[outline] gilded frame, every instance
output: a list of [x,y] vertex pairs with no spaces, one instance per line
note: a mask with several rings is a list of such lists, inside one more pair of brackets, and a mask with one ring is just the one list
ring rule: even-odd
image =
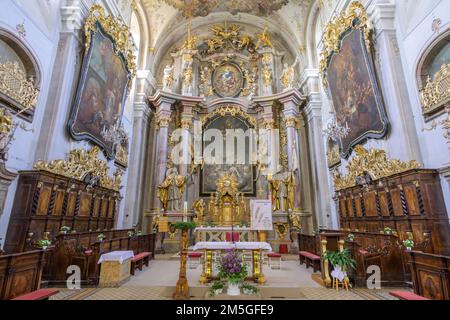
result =
[[[375,113],[378,117],[379,123],[377,128],[368,128],[350,141],[344,143],[341,138],[339,144],[341,157],[347,159],[351,154],[354,147],[362,143],[368,139],[382,139],[387,135],[390,125],[386,112],[385,106],[381,89],[378,80],[372,52],[373,39],[372,36],[372,30],[367,13],[363,5],[359,2],[352,2],[347,10],[332,20],[326,27],[324,33],[324,43],[325,47],[321,54],[321,58],[320,67],[324,85],[330,98],[334,104],[335,96],[336,92],[332,90],[332,86],[328,82],[329,71],[332,67],[333,59],[338,56],[342,49],[345,41],[351,41],[354,32],[358,32],[360,35],[358,44],[363,53],[364,63],[364,68],[370,81],[370,85],[373,90],[374,95],[370,97],[376,105],[368,105],[367,108],[373,107],[370,112]],[[337,109],[336,104],[333,108]],[[353,47],[356,44],[352,43]],[[363,129],[359,128],[360,132]]]
[[95,41],[101,38],[101,41],[110,42],[111,47],[107,50],[112,50],[112,57],[118,57],[123,70],[123,76],[117,90],[119,97],[116,102],[119,102],[120,108],[113,113],[117,123],[107,123],[110,127],[116,124],[121,124],[126,100],[130,92],[132,81],[136,74],[136,70],[135,57],[133,53],[134,47],[129,29],[120,21],[111,16],[106,16],[104,9],[98,5],[93,5],[84,27],[86,40],[85,47],[85,52],[80,76],[70,118],[68,122],[68,130],[72,138],[77,141],[83,140],[87,140],[99,146],[103,151],[106,157],[111,160],[114,159],[117,146],[112,143],[108,143],[99,133],[101,129],[94,133],[93,130],[76,129],[79,119],[79,112],[83,106],[82,101],[87,85],[88,73],[92,79],[91,59],[96,48]]

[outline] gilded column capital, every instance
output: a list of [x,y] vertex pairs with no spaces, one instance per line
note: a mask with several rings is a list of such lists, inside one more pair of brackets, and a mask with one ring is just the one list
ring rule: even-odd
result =
[[286,127],[292,127],[296,128],[298,123],[298,119],[296,117],[292,116],[287,116],[286,115],[285,120]]
[[192,124],[193,123],[191,119],[184,119],[182,120],[181,121],[181,128],[187,130],[189,130],[191,128]]
[[274,129],[276,128],[275,124],[275,120],[273,119],[263,119],[261,126],[261,128],[269,130]]
[[156,122],[157,128],[168,127],[171,119],[170,120],[170,116],[166,115],[157,115],[156,120]]

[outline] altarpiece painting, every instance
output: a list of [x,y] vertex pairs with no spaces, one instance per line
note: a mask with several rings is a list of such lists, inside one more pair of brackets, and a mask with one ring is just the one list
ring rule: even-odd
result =
[[[221,176],[226,173],[234,175],[237,179],[238,183],[238,189],[239,193],[243,193],[247,196],[255,196],[256,192],[256,187],[255,176],[256,170],[254,165],[252,164],[249,152],[245,152],[245,159],[241,162],[236,160],[232,163],[227,162],[226,153],[226,138],[227,130],[238,130],[244,133],[251,128],[250,124],[240,117],[234,117],[230,115],[216,117],[206,124],[203,129],[204,131],[212,129],[218,130],[222,133],[223,141],[223,149],[222,160],[218,159],[218,155],[212,154],[217,160],[217,164],[206,163],[201,172],[201,194],[206,197],[217,191],[216,183]],[[213,141],[208,141],[204,137],[203,148],[204,152]],[[245,138],[245,146],[246,150],[250,150],[250,138]],[[234,142],[234,149],[238,148],[237,143],[237,139]]]

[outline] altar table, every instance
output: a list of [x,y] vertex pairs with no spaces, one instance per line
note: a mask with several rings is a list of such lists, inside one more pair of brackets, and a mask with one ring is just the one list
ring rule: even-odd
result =
[[134,255],[133,251],[114,251],[102,255],[99,260],[97,264],[101,264],[100,273],[100,278],[99,287],[118,287],[129,279],[130,277],[131,260]]
[[200,226],[195,229],[194,232],[196,236],[196,242],[221,242],[226,241],[226,234],[237,233],[239,234],[239,241],[250,242],[257,238],[256,235],[257,231],[255,231],[247,227],[222,227],[224,226],[218,227],[208,227]]
[[252,280],[261,284],[265,284],[266,282],[263,272],[263,266],[262,251],[272,251],[272,248],[270,244],[265,242],[234,242],[236,243],[228,242],[197,242],[192,248],[192,250],[197,251],[203,250],[204,254],[202,260],[202,273],[200,277],[200,283],[206,283],[211,281],[214,267],[213,254],[214,251],[223,251],[235,249],[241,251],[252,251]]

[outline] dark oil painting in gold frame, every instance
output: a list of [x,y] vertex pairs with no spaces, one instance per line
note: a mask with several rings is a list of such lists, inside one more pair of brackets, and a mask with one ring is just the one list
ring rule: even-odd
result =
[[338,124],[343,127],[349,126],[350,133],[340,141],[340,150],[342,158],[348,158],[354,147],[369,138],[381,139],[388,133],[389,123],[385,110],[382,94],[377,79],[372,55],[367,48],[365,35],[362,29],[351,28],[341,36],[340,51],[331,55],[326,73],[327,87],[332,100]]
[[100,23],[97,22],[96,30],[90,32],[90,46],[84,60],[75,100],[71,117],[68,125],[71,136],[76,140],[89,140],[100,146],[103,150],[108,159],[113,159],[115,151],[115,144],[111,141],[107,141],[102,133],[120,125],[128,92],[129,84],[131,80],[131,73],[127,66],[125,58],[121,52],[116,49],[114,40],[105,32]]

